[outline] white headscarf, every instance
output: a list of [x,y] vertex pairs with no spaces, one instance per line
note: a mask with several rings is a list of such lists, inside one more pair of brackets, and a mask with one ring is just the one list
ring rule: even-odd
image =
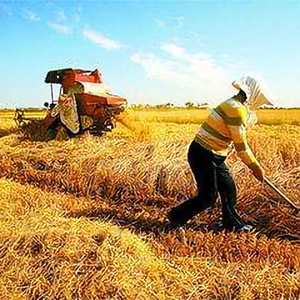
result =
[[270,94],[268,91],[266,86],[262,81],[249,76],[245,76],[235,81],[231,84],[238,90],[242,90],[246,93],[247,97],[245,104],[249,109],[254,110],[264,105],[273,105],[273,100],[272,102]]

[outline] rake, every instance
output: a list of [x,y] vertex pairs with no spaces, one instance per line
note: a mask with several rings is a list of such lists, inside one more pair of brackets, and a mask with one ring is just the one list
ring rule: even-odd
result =
[[268,178],[264,178],[264,182],[281,196],[292,208],[298,211],[300,211],[300,207],[294,204],[293,201],[292,201],[279,190]]

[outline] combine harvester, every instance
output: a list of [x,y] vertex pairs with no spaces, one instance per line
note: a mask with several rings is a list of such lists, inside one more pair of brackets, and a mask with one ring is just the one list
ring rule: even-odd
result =
[[[116,117],[126,110],[127,104],[127,99],[111,93],[101,79],[101,75],[98,70],[90,71],[72,68],[49,71],[46,76],[45,82],[50,83],[51,89],[51,104],[46,102],[44,105],[47,110],[47,114],[45,118],[41,120],[34,118],[26,118],[23,110],[17,108],[14,119],[18,127],[26,127],[29,121],[38,124],[40,128],[44,128],[48,140],[56,139],[58,135],[64,139],[72,138],[87,131],[93,135],[100,136],[116,127]],[[53,84],[60,84],[60,90],[58,99],[56,101],[53,96]]]

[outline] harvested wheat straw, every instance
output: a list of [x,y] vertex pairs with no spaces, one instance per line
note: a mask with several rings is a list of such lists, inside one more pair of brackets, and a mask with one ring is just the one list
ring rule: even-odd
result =
[[[192,220],[185,230],[166,233],[158,231],[168,209],[187,195],[195,193],[194,181],[187,162],[186,153],[197,126],[152,124],[147,139],[141,139],[121,126],[108,136],[100,138],[74,139],[67,142],[52,141],[48,143],[27,141],[21,142],[16,134],[0,139],[0,176],[7,178],[0,181],[1,194],[0,281],[0,296],[4,299],[36,299],[43,295],[44,299],[95,299],[113,297],[119,299],[299,299],[300,252],[299,237],[300,220],[298,215],[292,215],[288,206],[281,202],[277,195],[256,181],[248,170],[234,154],[227,160],[238,185],[238,208],[243,217],[256,223],[260,233],[222,233],[207,232],[207,226],[220,219],[220,206],[211,212],[203,213]],[[299,183],[300,129],[296,126],[255,126],[249,133],[250,144],[271,180],[299,205],[300,195]]]

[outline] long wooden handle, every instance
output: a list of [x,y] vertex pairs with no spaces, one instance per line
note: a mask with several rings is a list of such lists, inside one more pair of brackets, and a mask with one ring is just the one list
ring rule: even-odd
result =
[[274,185],[269,179],[265,178],[264,177],[264,181],[275,191],[286,201],[295,209],[298,210],[300,210],[300,207],[297,206],[286,196],[275,186]]

